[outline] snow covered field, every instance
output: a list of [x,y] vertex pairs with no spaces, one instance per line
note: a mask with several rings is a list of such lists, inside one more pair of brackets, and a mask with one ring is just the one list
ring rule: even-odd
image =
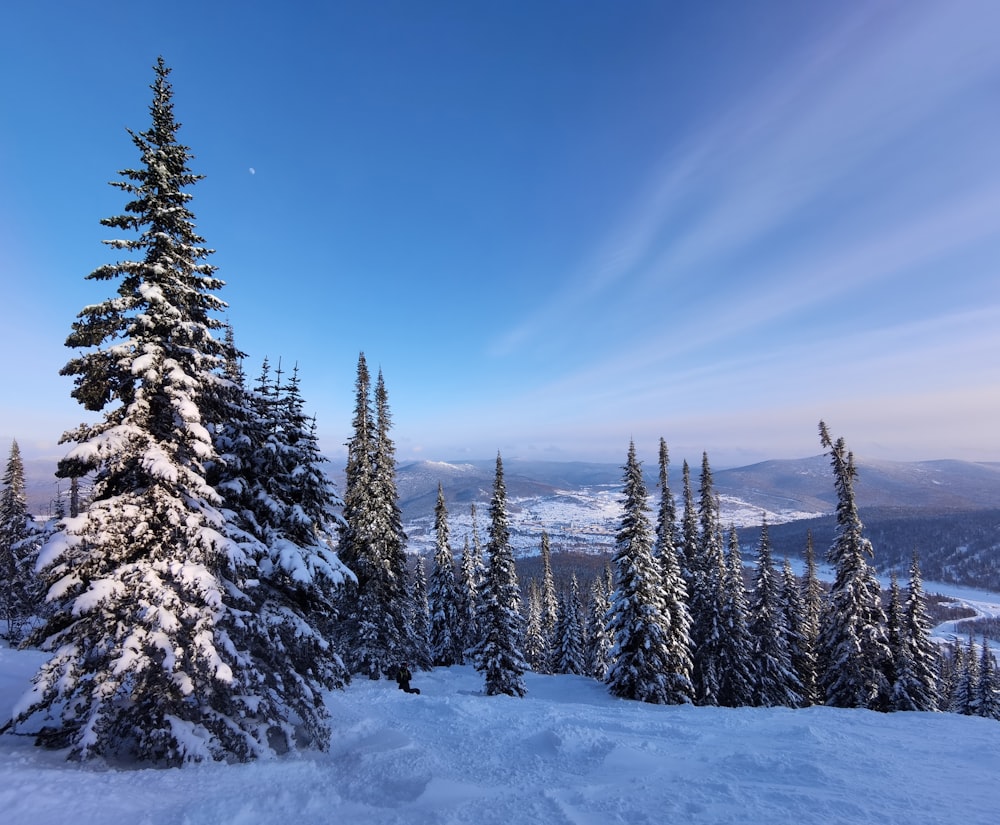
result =
[[[826,708],[764,710],[650,706],[611,698],[602,685],[583,677],[527,675],[525,699],[481,696],[482,679],[472,668],[462,667],[415,674],[422,696],[403,695],[392,683],[361,680],[329,697],[335,735],[330,752],[248,765],[204,765],[168,770],[133,770],[65,763],[61,754],[36,749],[29,737],[0,736],[0,820],[7,825],[240,825],[334,823],[421,825],[516,825],[640,823],[766,823],[770,825],[821,823],[955,823],[991,825],[1000,818],[1000,723],[949,714],[882,714]],[[43,657],[38,653],[0,649],[0,710],[6,716]]]
[[[558,490],[553,495],[509,498],[510,512],[511,544],[516,557],[538,555],[542,531],[548,533],[556,550],[571,549],[579,552],[612,553],[622,517],[622,492],[620,484],[584,486],[570,490]],[[809,512],[793,509],[769,510],[749,503],[733,496],[721,495],[720,500],[720,521],[728,529],[730,525],[738,527],[759,526],[765,517],[770,525],[823,516],[822,512]],[[408,520],[405,525],[408,552],[430,557],[434,554],[436,537],[433,512]],[[467,509],[452,506],[448,514],[453,550],[458,553],[466,537],[472,534],[472,519]],[[484,490],[478,504],[478,528],[484,542],[489,502],[489,490]],[[655,513],[659,495],[650,495],[650,512]]]

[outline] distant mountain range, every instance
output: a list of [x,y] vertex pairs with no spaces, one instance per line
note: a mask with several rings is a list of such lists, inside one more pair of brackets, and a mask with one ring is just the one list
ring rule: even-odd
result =
[[[542,530],[549,532],[554,551],[611,552],[620,516],[621,467],[613,464],[504,460],[504,468],[514,547],[519,556],[537,553]],[[748,544],[765,516],[771,525],[787,525],[777,533],[784,543],[783,552],[802,553],[806,526],[814,523],[820,534],[816,549],[823,553],[828,532],[832,536],[832,515],[837,503],[828,456],[820,455],[802,459],[768,461],[744,467],[713,471],[714,486],[720,498],[723,524],[745,528]],[[972,524],[958,515],[1000,510],[1000,464],[944,460],[919,462],[859,462],[856,491],[859,508],[873,526],[888,519],[935,519],[939,529],[942,520]],[[458,551],[471,530],[470,504],[477,504],[479,535],[484,538],[495,468],[495,460],[464,462],[410,462],[398,467],[397,484],[411,551],[431,553],[434,543],[433,512],[439,481],[444,489],[453,546]],[[682,484],[680,467],[671,467],[670,487],[680,509]],[[657,495],[655,467],[646,467],[647,486],[655,501]],[[696,497],[701,466],[692,467],[692,486]],[[1000,522],[995,533],[1000,544]]]
[[[948,460],[913,462],[862,461],[858,463],[856,495],[869,534],[879,535],[887,546],[878,548],[883,561],[902,568],[914,549],[939,559],[926,561],[940,579],[984,584],[996,576],[1000,588],[1000,464]],[[554,552],[608,553],[612,550],[620,516],[621,466],[601,463],[504,460],[504,469],[514,549],[519,556],[537,555],[542,530],[549,532]],[[832,535],[836,497],[828,456],[821,455],[800,459],[767,461],[743,467],[713,471],[714,486],[720,497],[723,525],[743,528],[747,546],[751,544],[764,516],[770,525],[777,555],[802,553],[806,528],[815,532],[817,553],[824,552]],[[434,510],[439,482],[444,490],[453,547],[457,555],[472,532],[471,504],[476,504],[478,535],[485,541],[496,460],[460,462],[419,461],[400,464],[397,473],[397,486],[411,553],[434,552]],[[46,513],[57,489],[51,463],[25,461],[27,484],[33,512]],[[680,466],[671,466],[669,484],[680,511],[682,478]],[[647,485],[655,506],[658,494],[655,465],[645,467]],[[691,483],[696,498],[701,465],[691,467]],[[330,471],[337,488],[343,490],[343,471],[333,466]]]

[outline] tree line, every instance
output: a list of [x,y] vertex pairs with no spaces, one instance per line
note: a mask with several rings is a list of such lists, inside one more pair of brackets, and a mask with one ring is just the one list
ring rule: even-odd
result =
[[57,472],[62,479],[90,479],[89,495],[40,529],[27,513],[16,441],[4,480],[0,566],[8,635],[52,653],[2,731],[47,715],[56,723],[34,733],[41,744],[68,749],[70,758],[120,757],[167,765],[204,760],[242,760],[328,745],[331,736],[324,696],[356,675],[384,679],[405,663],[421,668],[470,662],[483,673],[485,694],[525,695],[524,672],[587,672],[605,681],[612,695],[649,702],[736,706],[824,704],[885,710],[933,710],[939,702],[936,663],[915,559],[907,598],[885,614],[853,496],[854,458],[821,425],[821,442],[829,450],[838,494],[838,533],[828,555],[837,575],[828,593],[819,588],[812,569],[800,587],[788,568],[776,573],[763,526],[753,587],[746,591],[735,530],[726,547],[706,454],[696,505],[686,462],[681,509],[669,493],[667,444],[660,445],[660,502],[654,527],[634,443],[624,468],[623,512],[609,571],[590,588],[590,612],[584,618],[578,585],[557,596],[546,574],[523,601],[511,544],[502,459],[498,454],[483,546],[476,521],[456,564],[441,489],[436,506],[436,549],[429,579],[422,559],[410,570],[397,492],[389,399],[381,371],[372,383],[363,352],[359,358],[343,496],[328,483],[314,420],[306,414],[298,372],[264,362],[257,380],[247,381],[233,330],[223,322],[222,286],[190,209],[190,150],[178,141],[168,66],[156,63],[149,129],[129,133],[141,161],[113,183],[128,199],[122,213],[101,221],[123,235],[104,243],[125,258],[91,271],[88,280],[118,283],[115,295],[81,310],[65,343],[76,353],[61,371],[74,379],[73,398],[100,418],[63,434],[70,447]]

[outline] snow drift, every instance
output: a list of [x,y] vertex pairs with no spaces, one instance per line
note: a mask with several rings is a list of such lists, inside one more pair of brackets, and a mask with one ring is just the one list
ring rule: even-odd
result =
[[[328,696],[334,738],[329,752],[241,765],[208,764],[163,770],[65,762],[63,753],[35,749],[29,736],[0,736],[0,810],[6,825],[107,825],[247,825],[352,822],[371,824],[430,825],[549,823],[758,823],[798,825],[805,823],[937,823],[992,824],[1000,814],[1000,726],[992,720],[948,714],[890,714],[817,707],[802,710],[655,706],[611,698],[603,685],[584,677],[526,674],[527,697],[484,697],[481,676],[468,666],[415,674],[421,696],[404,695],[392,682],[361,679]],[[0,649],[0,704],[7,715],[43,658],[38,652]]]

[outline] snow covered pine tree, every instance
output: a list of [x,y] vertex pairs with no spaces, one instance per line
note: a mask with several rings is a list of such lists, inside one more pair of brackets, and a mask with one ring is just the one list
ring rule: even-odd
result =
[[436,546],[428,595],[430,619],[430,645],[433,664],[437,666],[450,666],[463,663],[463,651],[460,622],[460,607],[454,560],[449,538],[448,515],[442,486],[439,482],[435,512]]
[[858,513],[853,487],[856,471],[852,454],[848,452],[843,438],[832,441],[825,423],[819,424],[821,444],[830,451],[838,500],[836,537],[828,552],[827,559],[836,571],[817,641],[818,683],[824,703],[837,707],[858,707],[876,710],[889,710],[891,688],[886,675],[891,656],[886,635],[886,619],[881,602],[880,586],[874,572],[864,557],[873,555],[872,544],[863,535],[863,526]]
[[671,654],[663,601],[661,573],[653,554],[653,532],[647,513],[647,495],[640,464],[637,460],[634,443],[630,443],[624,474],[624,509],[613,558],[616,586],[608,613],[607,633],[615,642],[610,655],[611,663],[605,679],[611,695],[658,704],[681,704],[690,701],[690,696],[676,690],[676,681],[670,672]]
[[479,623],[483,637],[472,652],[476,669],[485,674],[485,688],[487,695],[503,694],[520,697],[526,693],[522,675],[528,668],[523,652],[523,632],[519,589],[511,545],[502,461],[498,453],[493,493],[490,506],[490,525],[487,546],[489,561],[480,608]]
[[278,657],[263,665],[253,652],[266,644],[267,632],[255,614],[251,586],[260,575],[250,549],[229,539],[219,493],[207,482],[206,465],[217,459],[209,428],[228,348],[212,334],[223,326],[215,315],[226,306],[214,293],[224,285],[205,260],[210,253],[195,230],[186,189],[201,178],[189,170],[190,149],[177,142],[169,71],[161,57],[155,67],[150,128],[129,133],[142,158],[139,168],[122,170],[123,180],[112,183],[129,197],[124,214],[102,220],[103,225],[138,235],[104,242],[136,258],[98,267],[87,279],[100,282],[120,279],[117,296],[82,310],[66,343],[79,353],[61,371],[75,378],[74,396],[88,411],[103,412],[102,420],[65,433],[64,440],[77,443],[60,465],[60,473],[71,478],[94,472],[93,496],[83,514],[66,519],[38,557],[56,610],[34,639],[53,654],[13,713],[16,724],[44,709],[60,717],[59,727],[40,738],[41,743],[68,748],[71,759],[101,756],[174,764],[207,759],[245,760],[295,746],[293,729],[302,722],[286,702],[286,687],[304,676]]
[[19,642],[23,632],[39,601],[40,595],[39,582],[32,568],[32,563],[41,540],[41,532],[28,512],[25,489],[24,467],[18,443],[13,440],[2,482],[3,488],[0,492],[0,620],[5,626],[0,635],[14,643]]

